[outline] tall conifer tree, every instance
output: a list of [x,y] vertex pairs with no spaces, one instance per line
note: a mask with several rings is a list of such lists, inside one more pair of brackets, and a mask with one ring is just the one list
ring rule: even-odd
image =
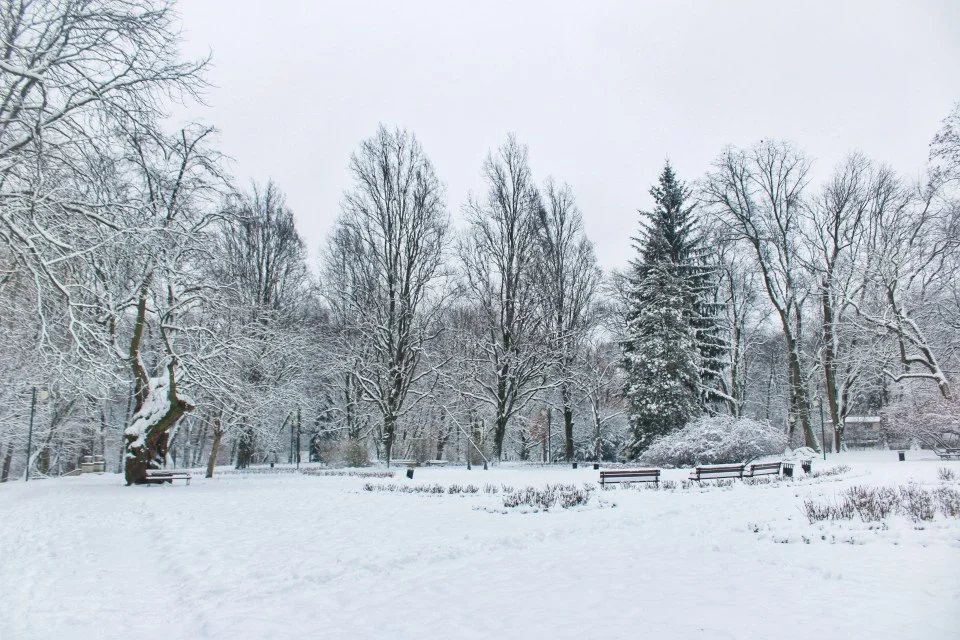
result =
[[628,375],[626,393],[631,406],[630,420],[633,436],[630,454],[636,455],[650,445],[655,438],[681,427],[702,412],[711,399],[711,381],[717,377],[724,350],[720,332],[714,320],[719,314],[713,301],[715,286],[702,246],[693,205],[688,203],[690,194],[684,183],[678,179],[668,161],[651,192],[656,204],[651,212],[643,212],[640,232],[634,243],[639,255],[631,264],[627,335],[624,345],[624,365]]

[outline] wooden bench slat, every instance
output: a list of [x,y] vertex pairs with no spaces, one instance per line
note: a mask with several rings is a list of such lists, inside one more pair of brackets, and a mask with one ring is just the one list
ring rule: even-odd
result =
[[699,482],[704,479],[742,478],[745,469],[745,465],[702,465],[695,467],[694,472],[690,475],[690,479]]
[[174,480],[185,480],[187,485],[189,485],[192,477],[191,473],[180,471],[152,470],[148,470],[144,481],[148,484],[173,483]]
[[637,469],[631,470],[628,469],[624,470],[600,470],[600,484],[603,485],[608,482],[612,483],[624,481],[649,482],[659,483],[660,469]]

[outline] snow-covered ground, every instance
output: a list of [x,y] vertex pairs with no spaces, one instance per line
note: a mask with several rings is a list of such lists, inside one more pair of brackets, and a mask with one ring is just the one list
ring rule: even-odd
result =
[[[505,467],[495,469],[423,468],[412,482],[399,471],[393,480],[291,475],[228,475],[210,480],[195,478],[190,486],[125,487],[117,474],[0,485],[0,639],[79,637],[101,638],[591,638],[602,637],[691,638],[960,638],[960,520],[938,517],[920,529],[903,516],[890,517],[881,528],[858,521],[810,525],[802,511],[804,498],[827,499],[853,484],[938,486],[937,468],[950,467],[960,476],[960,462],[940,462],[909,451],[907,463],[896,462],[896,452],[845,453],[815,462],[814,470],[845,463],[852,469],[842,476],[763,485],[662,490],[630,489],[597,492],[587,507],[536,513],[504,512],[500,495],[427,495],[363,491],[364,483],[542,485],[549,482],[594,483],[598,475],[592,469]],[[665,479],[683,479],[685,471],[664,471]]]

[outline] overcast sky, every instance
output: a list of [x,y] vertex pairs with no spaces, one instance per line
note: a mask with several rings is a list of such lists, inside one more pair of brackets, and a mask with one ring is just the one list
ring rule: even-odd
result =
[[602,265],[619,268],[629,259],[638,210],[652,205],[647,191],[668,156],[683,179],[697,180],[726,144],[745,146],[764,138],[791,139],[815,159],[818,177],[829,171],[845,154],[856,149],[916,177],[925,163],[928,142],[960,93],[960,4],[957,0],[884,2],[559,2],[315,2],[304,0],[179,0],[188,56],[213,54],[207,105],[190,113],[218,127],[223,151],[232,158],[231,171],[239,181],[274,179],[285,192],[313,256],[330,229],[349,179],[346,168],[351,152],[382,123],[414,130],[447,187],[448,207],[456,221],[468,193],[484,190],[479,171],[484,157],[513,131],[529,148],[531,165],[538,182],[550,175],[573,186]]

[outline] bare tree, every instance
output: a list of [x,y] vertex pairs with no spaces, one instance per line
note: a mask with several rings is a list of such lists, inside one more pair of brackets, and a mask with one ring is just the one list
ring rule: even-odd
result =
[[556,365],[564,424],[565,455],[568,462],[574,458],[573,377],[575,361],[582,355],[584,341],[595,318],[591,307],[602,275],[597,263],[592,244],[584,234],[582,217],[569,184],[558,185],[551,179],[547,179],[544,206],[539,211],[538,237],[540,246],[538,271],[543,288],[549,346]]
[[615,455],[623,444],[626,433],[612,434],[611,425],[620,418],[620,431],[625,432],[626,422],[625,418],[628,408],[622,395],[624,382],[620,365],[621,356],[619,346],[616,342],[606,340],[603,336],[596,335],[588,342],[582,367],[583,371],[578,381],[589,407],[591,420],[590,439],[593,458],[598,462]]
[[543,388],[549,362],[544,352],[546,323],[537,275],[534,271],[539,240],[538,227],[542,204],[527,161],[527,149],[511,135],[505,144],[487,157],[482,170],[488,189],[486,197],[480,201],[471,197],[464,210],[470,229],[460,249],[466,280],[466,291],[482,319],[483,333],[480,351],[484,371],[475,378],[476,398],[492,409],[494,435],[493,456],[502,460],[504,439],[510,419]]
[[888,206],[893,180],[890,170],[875,167],[860,154],[852,154],[836,169],[831,179],[807,208],[809,225],[804,229],[807,248],[807,268],[815,279],[821,314],[820,358],[829,414],[834,427],[834,448],[839,451],[842,445],[844,420],[851,409],[851,394],[863,371],[867,359],[858,357],[856,352],[868,347],[869,337],[849,330],[848,313],[865,294],[861,272],[855,267],[868,259],[867,232],[872,208]]
[[[225,326],[235,326],[238,330],[233,343],[235,362],[243,361],[240,384],[260,393],[259,401],[247,401],[252,405],[278,406],[286,395],[286,402],[296,402],[290,385],[302,377],[302,369],[309,350],[301,322],[309,289],[305,245],[296,229],[292,211],[286,207],[284,195],[272,181],[262,188],[254,183],[248,193],[234,193],[228,201],[228,214],[218,228],[217,258],[213,265],[214,276],[225,287],[223,304],[234,317],[224,320]],[[221,431],[233,424],[244,432],[238,435],[237,467],[242,468],[250,464],[257,442],[256,434],[271,434],[272,430],[258,423],[261,417],[236,411],[236,406],[223,406],[214,423]],[[210,456],[218,454],[214,446]]]
[[948,183],[960,181],[960,102],[956,102],[949,114],[943,121],[940,129],[933,138],[930,147],[930,159],[932,163],[933,180],[937,183]]
[[330,238],[326,256],[327,296],[347,312],[346,329],[362,337],[366,350],[361,354],[351,354],[354,365],[349,373],[363,399],[375,405],[382,419],[382,440],[389,465],[399,417],[414,404],[406,401],[418,381],[431,372],[420,368],[425,346],[436,337],[435,321],[443,303],[448,220],[444,200],[444,189],[414,134],[399,129],[392,132],[381,126],[372,138],[363,141],[349,163],[355,186],[344,195],[341,215]]
[[149,468],[164,463],[168,444],[168,433],[185,414],[195,408],[194,400],[179,391],[183,375],[180,358],[185,354],[176,337],[187,328],[185,322],[191,311],[204,304],[207,292],[197,264],[203,255],[203,241],[212,219],[212,203],[220,179],[215,156],[204,146],[211,129],[184,130],[174,138],[135,129],[129,132],[129,150],[124,163],[130,167],[127,176],[133,197],[126,208],[130,217],[126,224],[141,230],[144,240],[126,255],[135,277],[129,297],[118,305],[107,306],[104,310],[114,339],[130,313],[133,317],[126,357],[135,379],[134,414],[125,432],[127,447],[125,473],[128,484],[144,483]]
[[757,337],[761,335],[760,327],[767,321],[769,314],[765,306],[758,304],[758,276],[749,255],[743,251],[743,247],[731,241],[720,231],[712,235],[711,240],[715,253],[719,285],[716,290],[716,305],[726,311],[725,320],[720,323],[726,334],[729,347],[727,351],[728,362],[723,374],[717,381],[719,396],[723,398],[729,413],[735,417],[741,417],[747,402],[751,361],[750,357]]
[[[41,293],[75,303],[76,292],[70,271],[81,257],[97,251],[109,240],[125,240],[129,231],[112,219],[108,204],[91,192],[91,183],[101,178],[90,168],[104,165],[97,158],[110,155],[117,142],[117,129],[151,126],[162,116],[164,98],[192,96],[204,85],[200,73],[206,62],[181,62],[177,57],[179,36],[170,2],[150,0],[103,0],[84,2],[72,0],[13,0],[0,7],[3,37],[0,41],[0,202],[0,239],[39,283],[51,285]],[[68,334],[80,345],[83,337],[80,330]]]
[[747,150],[727,149],[717,161],[702,185],[702,198],[718,212],[733,237],[749,246],[763,280],[768,297],[778,316],[786,344],[791,407],[789,429],[791,438],[798,423],[806,445],[820,449],[811,424],[809,399],[806,387],[807,371],[802,352],[803,322],[803,305],[806,284],[804,272],[798,256],[803,207],[802,194],[809,181],[809,164],[803,155],[787,143],[764,141]]
[[949,377],[942,364],[938,347],[930,338],[929,331],[936,326],[938,297],[949,290],[956,277],[953,267],[960,244],[960,228],[955,210],[940,200],[939,186],[934,179],[922,186],[910,188],[891,178],[873,197],[883,201],[871,208],[868,231],[871,259],[860,266],[874,294],[861,301],[855,300],[858,318],[895,339],[902,368],[899,372],[886,368],[883,373],[895,382],[926,379],[934,381],[944,399],[952,399]]

